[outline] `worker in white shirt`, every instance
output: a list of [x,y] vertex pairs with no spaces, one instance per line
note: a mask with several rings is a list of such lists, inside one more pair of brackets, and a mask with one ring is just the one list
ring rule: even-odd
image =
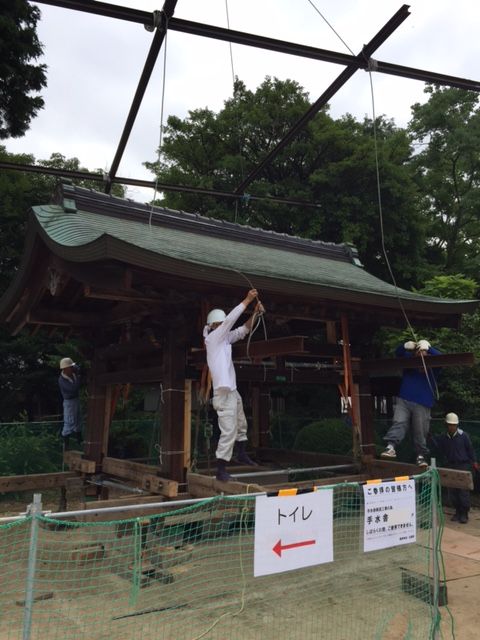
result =
[[[231,478],[226,469],[226,464],[231,460],[235,443],[237,443],[236,460],[241,463],[251,465],[255,464],[246,453],[247,433],[247,422],[243,408],[242,400],[236,386],[236,376],[232,358],[232,344],[246,337],[251,330],[256,317],[264,311],[262,304],[258,301],[258,293],[256,289],[251,289],[247,294],[244,300],[226,315],[222,309],[214,309],[209,312],[203,334],[205,339],[208,366],[211,374],[213,391],[213,407],[217,413],[219,429],[221,433],[216,451],[217,465],[216,479],[222,481],[227,481]],[[256,298],[257,303],[251,316],[245,324],[235,329],[231,328],[250,304]]]

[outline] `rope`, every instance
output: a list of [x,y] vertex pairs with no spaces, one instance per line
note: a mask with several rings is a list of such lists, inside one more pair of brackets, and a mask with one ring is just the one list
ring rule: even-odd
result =
[[160,129],[159,134],[159,140],[157,158],[157,169],[155,179],[154,195],[152,200],[149,218],[149,228],[151,231],[151,223],[153,214],[153,210],[158,190],[158,184],[159,178],[158,173],[160,169],[160,165],[163,143],[163,131],[164,109],[166,78],[167,47],[168,21],[168,17],[162,10],[163,17],[165,21],[164,53],[163,62],[162,94],[161,99]]
[[[235,97],[235,80],[236,76],[234,67],[233,50],[232,44],[233,43],[229,42],[229,48],[231,68],[232,77],[233,97]],[[241,138],[239,135],[238,143],[239,147],[240,165],[241,180],[243,181],[244,177],[244,164],[242,150],[242,143]],[[225,6],[227,26],[228,30],[230,30],[230,22],[229,15],[228,0],[225,0]],[[237,222],[238,215],[238,211],[239,197],[235,201],[235,205],[234,222]],[[240,122],[238,112],[236,113],[237,125],[237,131],[241,132]]]

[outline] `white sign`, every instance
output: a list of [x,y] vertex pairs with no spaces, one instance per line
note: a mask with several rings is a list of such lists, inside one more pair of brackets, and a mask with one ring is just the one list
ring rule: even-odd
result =
[[414,480],[404,479],[399,479],[391,481],[378,483],[368,483],[363,486],[365,507],[364,530],[364,552],[371,551],[416,542],[416,515],[415,484]]
[[254,577],[268,575],[333,561],[333,492],[330,488],[291,496],[281,496],[269,497],[265,495],[256,497],[255,518],[254,563]]

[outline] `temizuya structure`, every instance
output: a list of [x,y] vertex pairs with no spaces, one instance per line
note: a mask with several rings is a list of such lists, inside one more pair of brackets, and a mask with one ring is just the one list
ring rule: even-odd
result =
[[[0,301],[0,320],[14,333],[50,328],[85,337],[91,346],[84,455],[67,452],[67,459],[72,469],[86,473],[103,473],[134,480],[143,490],[173,496],[191,466],[191,408],[198,389],[205,360],[201,333],[208,310],[213,307],[232,308],[252,285],[260,291],[266,314],[267,340],[257,332],[249,344],[238,345],[234,351],[238,380],[251,404],[253,417],[249,438],[259,461],[298,462],[298,455],[268,450],[269,388],[272,384],[332,385],[332,392],[351,398],[354,448],[358,461],[374,453],[372,382],[377,392],[389,394],[384,377],[374,379],[375,374],[390,375],[399,371],[399,360],[367,361],[366,339],[380,326],[404,326],[399,299],[412,324],[423,326],[457,326],[463,313],[474,311],[479,302],[440,299],[398,289],[364,271],[353,247],[302,239],[191,214],[142,204],[62,183],[51,204],[35,206],[30,213],[23,262],[11,286]],[[107,454],[112,401],[117,384],[162,384],[162,468],[112,459]],[[436,366],[473,364],[473,354],[452,354],[435,357]],[[327,457],[307,458],[301,461],[329,464],[350,462]],[[375,461],[377,478],[382,464],[392,474],[392,463]]]

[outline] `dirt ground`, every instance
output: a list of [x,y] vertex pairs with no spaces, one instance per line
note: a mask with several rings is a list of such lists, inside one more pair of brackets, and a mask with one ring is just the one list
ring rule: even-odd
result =
[[475,508],[470,511],[469,522],[465,525],[449,521],[453,511],[445,508],[445,529],[442,548],[445,565],[447,582],[448,606],[453,618],[454,623],[453,634],[448,614],[442,607],[442,631],[446,639],[469,640],[478,636],[480,627],[480,608],[479,604],[480,584],[480,509]]
[[[448,607],[441,607],[442,623],[442,638],[446,640],[465,640],[477,637],[480,626],[480,608],[477,603],[480,590],[480,508],[471,509],[469,522],[464,526],[450,521],[452,510],[445,508],[445,528],[442,543],[442,548],[447,584]],[[249,597],[256,601],[256,619],[249,622],[255,624],[256,632],[251,636],[252,627],[239,621],[229,639],[257,638],[257,630],[264,629],[261,636],[263,640],[274,640],[283,636],[277,620],[272,615],[272,608],[269,600],[264,598],[261,586],[249,580],[248,591]],[[340,637],[344,640],[351,640],[356,634],[349,634],[349,625],[358,629],[359,614],[357,609],[354,621],[348,622],[349,611],[339,611],[340,600],[334,595],[324,613],[328,620],[327,628],[336,627],[335,637]],[[409,636],[407,622],[399,615],[397,620],[394,616],[390,621],[390,627],[374,637],[384,640],[398,640]],[[54,613],[63,620],[68,619],[72,626],[70,630],[74,635],[75,620],[84,620],[89,611],[81,609],[82,605],[73,598],[68,605],[68,611]],[[286,622],[291,618],[293,626],[296,618],[295,606],[289,602],[288,594],[279,587],[277,596],[283,601],[282,619]],[[194,636],[200,638],[200,629],[205,629],[209,609],[211,605],[208,597],[197,612],[199,629],[191,628]],[[314,585],[309,590],[304,577],[299,577],[297,585],[293,580],[288,593],[294,585],[294,590],[303,591],[304,597],[314,603],[316,598]],[[16,515],[22,510],[18,503],[0,502],[0,515]],[[138,628],[133,627],[134,618],[122,630],[117,636],[131,640],[137,637]],[[151,640],[161,637],[157,626],[151,628],[143,626],[142,640]],[[122,579],[109,576],[110,583],[104,585],[107,592],[114,593]],[[44,497],[44,508],[56,511],[56,494]],[[173,610],[162,614],[165,623],[179,615],[184,615],[184,611]],[[112,629],[101,629],[95,638],[110,639]],[[336,577],[336,582],[340,584],[351,580],[351,572]],[[225,588],[225,607],[235,606],[235,598],[230,602],[229,590]],[[213,639],[224,640],[224,636],[214,632],[204,637]],[[338,623],[341,616],[344,631],[338,636]],[[42,607],[46,613],[53,600],[42,603]],[[317,638],[318,636],[303,632],[303,638]],[[0,640],[16,637],[0,633]],[[369,612],[365,611],[365,626],[368,626]],[[67,632],[64,638],[76,638]],[[419,608],[419,615],[425,614]],[[106,600],[103,606],[109,606]],[[426,631],[424,638],[429,637]]]

